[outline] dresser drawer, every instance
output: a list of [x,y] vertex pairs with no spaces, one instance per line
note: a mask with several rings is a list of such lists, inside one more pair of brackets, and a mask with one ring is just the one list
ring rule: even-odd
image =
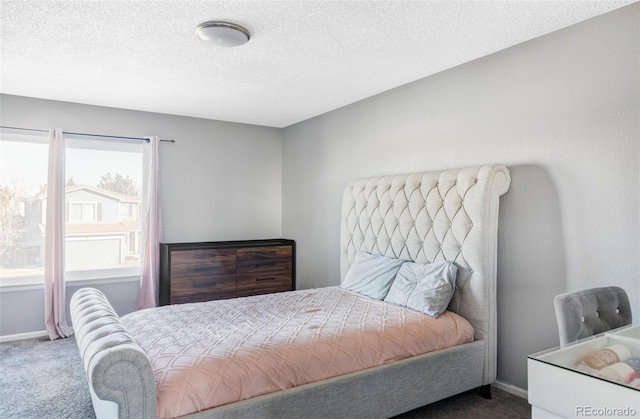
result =
[[171,252],[171,278],[179,278],[228,274],[234,274],[236,267],[236,253],[234,249],[201,249],[197,250],[183,250]]
[[174,277],[171,286],[171,299],[183,297],[193,296],[199,294],[210,294],[235,293],[236,289],[236,280],[235,275],[216,275],[218,276],[198,277],[184,277],[178,278]]
[[248,290],[255,290],[267,288],[285,288],[292,291],[292,279],[291,270],[286,270],[268,271],[256,273],[245,273],[237,275],[237,288],[238,292]]
[[171,284],[171,297],[170,304],[191,303],[196,303],[201,301],[218,300],[228,298],[234,298],[236,295],[236,280],[235,275],[216,275],[218,276],[200,277],[194,277],[174,278]]
[[275,270],[288,269],[290,272],[292,268],[292,246],[271,246],[267,247],[241,248],[237,250],[237,272],[241,273],[268,270]]

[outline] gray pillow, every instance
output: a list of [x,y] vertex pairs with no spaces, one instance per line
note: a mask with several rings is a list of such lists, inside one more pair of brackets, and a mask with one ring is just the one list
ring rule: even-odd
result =
[[414,309],[422,312],[434,318],[438,318],[447,308],[455,290],[455,284],[457,272],[457,268],[454,263],[446,261],[428,264],[409,262],[404,263],[398,272],[395,279],[384,301]]
[[405,261],[403,260],[372,254],[367,252],[359,251],[356,255],[353,263],[347,272],[341,286],[346,289],[374,298],[381,300],[385,298],[394,279],[400,268]]

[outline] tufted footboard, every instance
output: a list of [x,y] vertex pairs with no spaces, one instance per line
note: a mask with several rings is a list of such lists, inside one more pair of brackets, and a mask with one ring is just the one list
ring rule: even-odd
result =
[[78,346],[87,376],[94,408],[97,418],[129,418],[133,419],[154,418],[156,413],[156,392],[153,372],[149,359],[125,328],[120,319],[102,292],[92,288],[83,288],[74,293],[71,300],[71,316]]

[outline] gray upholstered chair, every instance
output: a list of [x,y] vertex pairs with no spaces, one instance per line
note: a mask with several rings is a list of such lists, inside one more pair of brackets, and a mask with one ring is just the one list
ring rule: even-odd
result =
[[561,345],[567,344],[582,338],[590,336],[627,325],[632,324],[632,311],[627,293],[621,288],[613,286],[588,289],[561,294],[553,298]]

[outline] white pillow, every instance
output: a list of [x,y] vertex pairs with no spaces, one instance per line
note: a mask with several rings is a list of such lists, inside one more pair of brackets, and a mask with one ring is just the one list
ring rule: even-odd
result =
[[381,300],[385,298],[394,279],[400,268],[405,261],[361,251],[357,252],[353,263],[347,272],[341,286],[346,289],[352,291],[374,298]]
[[384,301],[414,309],[422,312],[434,318],[438,318],[447,308],[455,290],[455,284],[457,272],[457,268],[454,263],[447,261],[435,262],[437,263],[426,264],[411,262],[404,263],[400,269]]

